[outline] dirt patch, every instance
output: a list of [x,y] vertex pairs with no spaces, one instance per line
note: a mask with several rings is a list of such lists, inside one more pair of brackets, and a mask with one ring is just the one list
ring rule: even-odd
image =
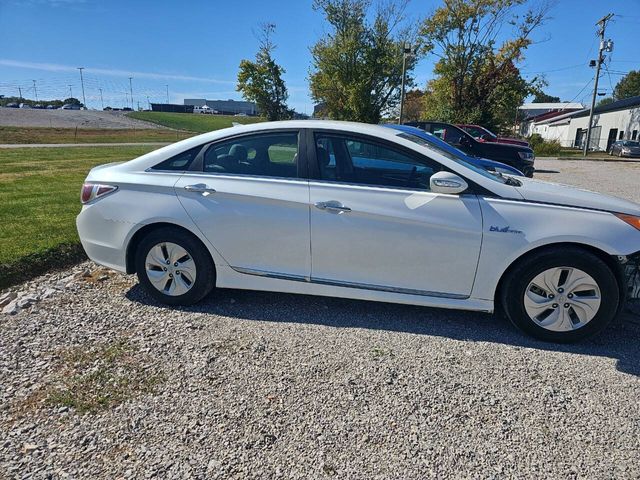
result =
[[77,128],[122,129],[130,128],[143,129],[155,129],[160,128],[158,125],[128,117],[124,112],[81,110],[56,110],[22,109],[0,107],[0,126],[33,127],[64,128]]

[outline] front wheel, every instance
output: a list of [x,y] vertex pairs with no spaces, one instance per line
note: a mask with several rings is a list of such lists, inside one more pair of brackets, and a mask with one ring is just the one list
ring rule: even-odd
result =
[[172,305],[190,305],[196,303],[210,293],[215,284],[215,269],[210,254],[199,240],[187,232],[174,228],[164,228],[153,231],[143,238],[138,246],[135,257],[137,275],[140,283],[150,295],[160,302]]
[[568,247],[537,253],[523,260],[512,269],[503,283],[502,304],[510,320],[519,328],[531,335],[542,340],[563,343],[575,341],[592,335],[603,329],[616,315],[620,298],[618,283],[614,274],[605,262],[588,251],[576,248]]

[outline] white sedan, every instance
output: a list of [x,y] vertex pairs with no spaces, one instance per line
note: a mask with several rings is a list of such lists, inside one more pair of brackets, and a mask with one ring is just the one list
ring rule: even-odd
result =
[[620,311],[626,297],[639,295],[640,204],[560,185],[489,173],[408,134],[380,126],[330,121],[287,121],[238,126],[190,138],[124,163],[104,165],[91,170],[82,189],[83,208],[77,219],[78,234],[89,257],[96,262],[126,273],[136,273],[142,286],[157,300],[176,306],[196,303],[217,287],[298,293],[491,312],[500,306],[515,325],[532,335],[548,341],[570,342],[601,330]]

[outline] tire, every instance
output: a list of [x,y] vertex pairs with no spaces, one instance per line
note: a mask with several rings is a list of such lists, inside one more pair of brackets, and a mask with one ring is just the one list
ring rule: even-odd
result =
[[523,171],[523,174],[526,176],[524,177],[533,178],[535,169],[533,168],[535,167],[525,167]]
[[[558,247],[525,257],[510,270],[503,280],[500,300],[505,313],[514,325],[528,334],[544,341],[560,343],[569,343],[594,335],[606,327],[616,317],[621,295],[616,277],[607,264],[598,257],[586,250],[574,247]],[[543,283],[542,287],[538,287],[537,283]]]
[[200,301],[214,289],[216,277],[214,264],[209,253],[202,243],[193,235],[183,230],[176,228],[166,227],[151,232],[143,238],[136,249],[135,262],[137,276],[142,287],[153,297],[160,302],[170,305],[191,305]]

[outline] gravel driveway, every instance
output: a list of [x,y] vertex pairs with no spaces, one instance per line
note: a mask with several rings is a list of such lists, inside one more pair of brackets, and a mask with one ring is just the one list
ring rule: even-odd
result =
[[[640,478],[640,321],[628,314],[596,339],[572,346],[548,345],[525,337],[504,320],[491,315],[388,304],[259,292],[220,290],[195,308],[171,309],[155,304],[130,278],[87,264],[20,286],[25,308],[15,315],[0,315],[0,478],[355,478]],[[569,165],[544,161],[545,168],[563,170]],[[582,182],[561,172],[555,180]]]

